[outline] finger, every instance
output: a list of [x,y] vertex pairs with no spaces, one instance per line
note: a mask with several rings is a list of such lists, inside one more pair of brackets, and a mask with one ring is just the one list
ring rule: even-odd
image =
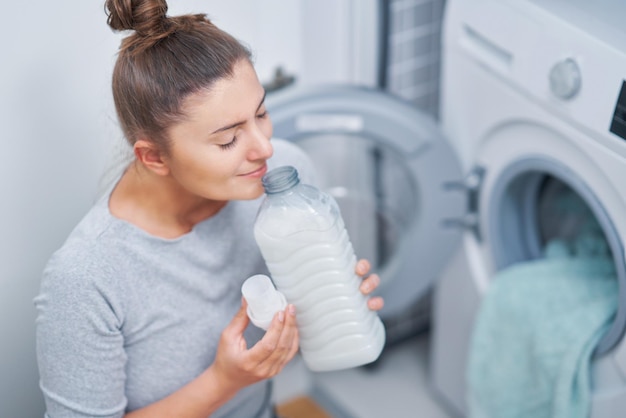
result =
[[360,259],[357,263],[355,269],[356,274],[360,276],[362,276],[366,275],[369,271],[371,267],[370,262],[366,259]]
[[382,309],[384,305],[384,299],[381,297],[373,297],[368,300],[367,304],[369,309],[374,311],[378,311]]
[[299,349],[299,332],[297,328],[296,326],[294,338],[292,342],[292,345],[287,357],[286,363],[290,361],[295,356]]
[[284,324],[277,342],[275,350],[271,357],[267,361],[280,361],[288,353],[291,348],[294,337],[297,331],[295,313],[295,307],[293,304],[289,304],[286,308],[284,312],[285,317]]
[[281,335],[281,338],[279,342],[279,349],[282,353],[282,357],[281,361],[283,364],[289,361],[291,358],[290,354],[293,350],[295,345],[297,351],[298,343],[298,332],[296,318],[296,307],[292,304],[289,304],[286,310],[286,315],[285,326]]
[[249,351],[249,354],[252,360],[260,364],[266,361],[270,358],[275,351],[281,336],[285,323],[285,311],[281,310],[275,314],[270,325],[265,334]]
[[290,348],[286,354],[276,366],[273,370],[273,375],[280,373],[283,368],[293,359],[298,352],[299,348],[299,333],[296,327],[293,337]]
[[371,293],[379,286],[380,282],[380,278],[377,274],[373,274],[364,279],[360,285],[360,290],[362,294],[367,295]]
[[238,336],[243,334],[249,323],[249,319],[246,311],[247,303],[242,298],[242,304],[240,308],[226,328],[225,332],[232,336]]
[[273,354],[266,359],[265,363],[272,374],[277,374],[291,359],[297,350],[298,344],[298,332],[296,324],[296,314],[295,305],[289,304],[285,311],[285,324],[276,348]]

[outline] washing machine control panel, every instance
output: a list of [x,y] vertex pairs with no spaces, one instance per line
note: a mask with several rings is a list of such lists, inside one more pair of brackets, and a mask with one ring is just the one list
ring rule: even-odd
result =
[[626,79],[622,83],[621,89],[615,108],[611,125],[610,132],[614,133],[623,139],[626,139]]

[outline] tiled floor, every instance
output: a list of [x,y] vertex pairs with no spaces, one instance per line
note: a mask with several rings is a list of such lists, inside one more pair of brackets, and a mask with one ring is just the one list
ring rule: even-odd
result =
[[427,378],[428,362],[428,334],[423,334],[387,349],[377,363],[370,367],[363,367],[335,372],[315,373],[308,372],[301,359],[296,357],[275,380],[275,400],[279,403],[299,395],[306,394],[312,395],[316,399],[336,418],[379,418],[383,417],[406,418],[426,417],[431,418],[451,418],[431,394]]

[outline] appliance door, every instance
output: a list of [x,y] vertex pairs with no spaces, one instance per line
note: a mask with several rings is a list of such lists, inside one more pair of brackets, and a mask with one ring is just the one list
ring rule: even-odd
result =
[[[614,263],[619,287],[619,308],[611,326],[596,348],[596,355],[604,354],[620,345],[626,328],[626,264],[624,256],[623,236],[620,229],[625,210],[620,193],[606,173],[614,167],[616,171],[622,171],[623,159],[614,153],[607,152],[590,141],[581,139],[576,131],[558,133],[554,129],[531,122],[515,120],[501,125],[492,131],[479,147],[477,162],[484,170],[480,201],[480,222],[486,256],[491,262],[493,273],[519,262],[542,258],[545,244],[555,238],[573,244],[593,219],[601,230]],[[582,209],[577,212],[563,210],[570,207]],[[574,197],[581,204],[571,204]]]
[[381,316],[397,314],[414,302],[430,287],[460,242],[460,230],[445,226],[463,218],[467,199],[464,193],[446,188],[447,183],[459,182],[461,169],[453,150],[441,134],[435,122],[407,103],[377,90],[349,86],[295,87],[268,94],[267,104],[274,126],[274,136],[292,141],[302,147],[312,159],[317,172],[317,186],[335,198],[340,208],[358,258],[367,258],[372,264],[372,272],[378,273],[382,279],[377,293],[386,299]]

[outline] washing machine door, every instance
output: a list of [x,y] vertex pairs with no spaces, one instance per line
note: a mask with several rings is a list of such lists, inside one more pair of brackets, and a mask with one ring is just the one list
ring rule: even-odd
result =
[[385,298],[385,307],[381,312],[381,316],[398,314],[420,298],[438,276],[460,241],[460,229],[448,226],[465,217],[466,194],[445,186],[458,182],[462,175],[454,150],[443,137],[435,121],[407,103],[380,91],[350,86],[292,87],[269,94],[266,103],[274,125],[274,136],[295,142],[311,156],[317,172],[317,186],[335,198],[340,208],[357,257],[369,259],[382,281],[377,293]]
[[[626,264],[623,237],[623,206],[621,183],[615,183],[605,170],[609,167],[623,167],[623,158],[589,140],[585,132],[557,130],[552,126],[517,117],[512,121],[502,120],[481,142],[477,149],[475,163],[483,169],[479,208],[479,223],[484,236],[483,245],[493,273],[519,263],[543,258],[545,246],[553,240],[559,240],[587,257],[609,256],[613,259],[618,287],[618,309],[611,325],[596,346],[595,355],[605,354],[622,342],[626,329]],[[594,244],[587,248],[585,242]]]

